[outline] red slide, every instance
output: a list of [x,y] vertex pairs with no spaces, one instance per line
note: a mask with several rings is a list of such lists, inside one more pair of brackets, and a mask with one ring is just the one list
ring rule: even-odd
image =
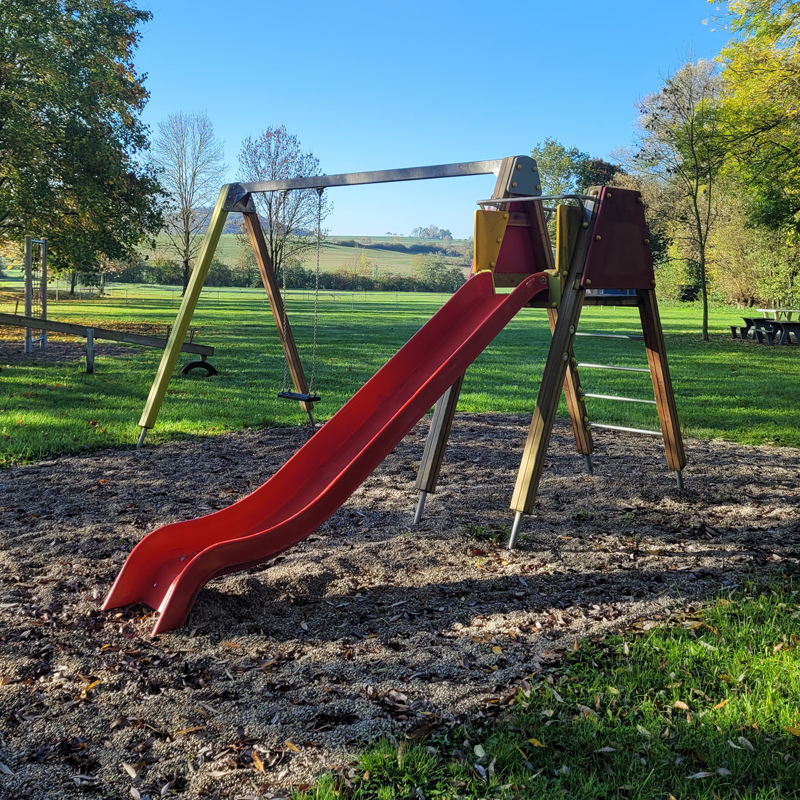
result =
[[131,552],[104,603],[104,610],[141,601],[160,612],[153,635],[182,627],[200,591],[211,578],[245,569],[271,558],[306,538],[339,508],[529,300],[549,287],[545,274],[530,275],[511,294],[495,294],[492,274],[485,272],[473,276],[273,477],[251,494],[226,508],[196,519],[166,525],[150,533]]

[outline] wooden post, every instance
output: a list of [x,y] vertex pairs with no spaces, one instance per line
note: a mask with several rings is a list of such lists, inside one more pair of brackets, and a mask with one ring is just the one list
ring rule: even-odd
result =
[[86,328],[86,374],[94,374],[94,328]]
[[[32,292],[33,288],[32,271],[32,236],[25,236],[24,251],[24,316],[28,317],[32,317]],[[24,340],[23,353],[32,353],[32,329],[27,327],[24,329]]]
[[[564,391],[578,452],[587,459],[587,468],[591,465],[590,457],[594,449],[591,433],[586,424],[587,414],[576,363],[573,351],[570,347],[567,373],[564,380]],[[578,234],[582,226],[582,215],[579,207],[561,204],[556,207],[556,264],[563,292]],[[547,314],[552,334],[555,330],[558,314],[558,308],[549,308]]]
[[[568,362],[567,371],[564,381],[564,391],[577,449],[580,454],[586,457],[590,456],[594,450],[592,435],[586,424],[588,418],[573,350],[570,346],[569,353],[570,358]],[[555,331],[558,317],[558,310],[552,308],[547,310],[551,333]]]
[[420,492],[435,493],[441,467],[444,459],[446,448],[465,375],[464,372],[437,402],[426,442],[422,456],[415,486]]
[[[267,293],[274,319],[292,379],[295,392],[308,395],[309,389],[292,331],[287,319],[272,261],[269,255],[257,212],[242,212],[245,224],[255,255],[264,287]],[[299,406],[309,414],[313,409],[313,403],[300,401]],[[284,330],[284,320],[286,325]]]
[[555,322],[551,344],[544,370],[537,400],[512,498],[511,507],[518,514],[530,514],[533,509],[562,390],[572,354],[575,333],[582,308],[584,291],[580,285],[593,229],[591,224],[595,207],[593,201],[586,201],[582,219],[588,226],[580,229],[571,261],[558,316]]
[[686,464],[686,458],[666,353],[666,348],[654,289],[638,291],[639,307],[644,339],[652,382],[668,464],[671,469],[680,473]]
[[139,423],[141,430],[139,438],[139,447],[143,443],[146,430],[154,426],[171,378],[177,364],[182,344],[188,329],[225,223],[227,216],[224,206],[229,186],[223,186],[204,238],[202,248],[191,276],[177,316]]

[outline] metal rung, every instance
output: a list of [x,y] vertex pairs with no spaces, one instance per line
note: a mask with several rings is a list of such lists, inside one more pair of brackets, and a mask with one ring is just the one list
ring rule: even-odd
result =
[[641,434],[645,435],[662,436],[662,431],[657,431],[612,425],[591,422],[591,427],[626,432]]
[[581,368],[603,369],[646,373],[650,373],[649,368],[634,368],[630,367],[584,363],[578,363],[577,366]]
[[626,397],[596,394],[588,393],[584,393],[584,397],[608,400],[642,403],[656,405],[656,401],[652,400]]
[[577,332],[575,336],[582,336],[598,338],[609,338],[635,340],[643,340],[644,336],[636,335],[608,334],[588,332]]

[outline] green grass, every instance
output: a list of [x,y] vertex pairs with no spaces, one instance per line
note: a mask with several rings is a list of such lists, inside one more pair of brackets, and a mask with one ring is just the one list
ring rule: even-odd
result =
[[[770,443],[800,447],[800,410],[796,396],[800,373],[799,347],[768,347],[730,339],[727,326],[740,320],[741,312],[723,307],[711,310],[711,343],[703,344],[698,334],[699,308],[683,304],[661,309],[680,418],[687,435],[757,444]],[[96,375],[86,376],[77,363],[0,365],[0,465],[36,460],[56,454],[110,446],[129,446],[136,440],[139,417],[162,352],[132,348],[129,355],[98,358]],[[221,373],[213,378],[175,376],[150,442],[191,435],[212,435],[245,427],[301,423],[304,418],[295,404],[276,399],[284,371],[282,352],[263,291],[238,289],[205,289],[192,326],[199,328],[198,341],[217,348],[211,360]],[[320,299],[316,387],[323,398],[317,413],[323,419],[333,414],[446,300],[446,296],[417,293],[326,293]],[[544,310],[524,309],[470,368],[459,407],[463,411],[531,413],[551,337]],[[163,332],[174,322],[180,297],[168,287],[126,287],[115,287],[113,297],[94,301],[50,303],[50,318],[109,327],[132,325]],[[637,366],[646,365],[642,342],[578,338],[575,350],[580,361]],[[583,370],[582,379],[586,392],[652,398],[647,374]],[[653,429],[657,422],[653,406],[588,400],[591,419]],[[288,309],[306,371],[311,372],[313,294],[293,291]],[[640,325],[634,309],[586,308],[580,325],[583,331],[637,333]],[[0,310],[13,311],[7,302]]]
[[746,798],[759,799],[800,797],[800,657],[797,650],[800,597],[790,580],[764,588],[753,584],[698,611],[682,611],[662,627],[576,643],[577,650],[564,654],[560,663],[523,681],[506,705],[488,706],[483,719],[473,714],[462,727],[440,726],[423,741],[392,744],[385,740],[369,747],[347,773],[325,777],[312,789],[297,795],[304,800],[424,798],[551,798],[648,800]]

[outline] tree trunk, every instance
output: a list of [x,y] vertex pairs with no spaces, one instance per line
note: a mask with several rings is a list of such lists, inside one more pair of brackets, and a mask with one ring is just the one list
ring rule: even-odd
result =
[[74,297],[75,295],[77,280],[77,271],[73,270],[70,274],[70,289],[69,293],[70,297]]
[[700,250],[699,262],[701,282],[701,292],[703,307],[702,332],[702,339],[707,342],[709,341],[708,324],[708,299],[705,254],[705,248],[703,245]]
[[188,259],[183,259],[182,278],[182,291],[181,296],[186,295],[185,294],[191,274],[191,267]]

